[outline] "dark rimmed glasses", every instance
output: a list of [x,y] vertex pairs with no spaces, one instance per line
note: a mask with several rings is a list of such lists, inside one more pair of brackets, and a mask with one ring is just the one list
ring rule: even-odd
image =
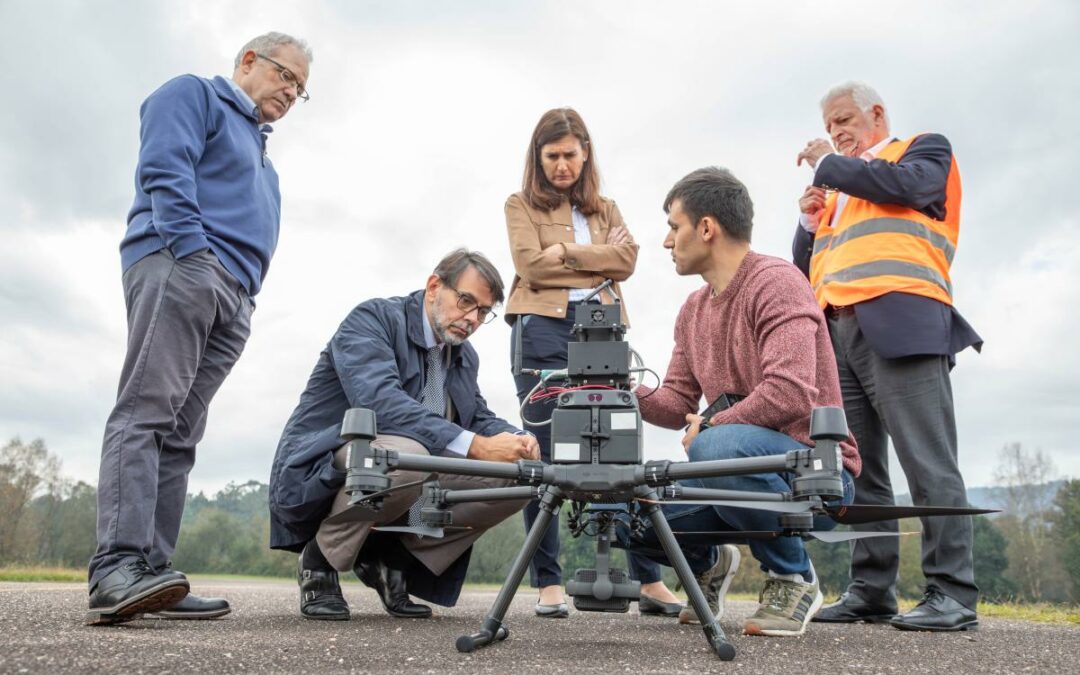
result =
[[494,320],[497,316],[492,306],[483,306],[478,303],[472,295],[460,291],[452,286],[446,285],[446,288],[452,291],[458,296],[457,307],[466,315],[475,310],[477,311],[477,320],[483,324],[487,324]]
[[275,66],[282,81],[296,89],[297,97],[306,102],[311,99],[307,89],[302,85],[293,72],[283,65],[271,58],[262,54],[256,53],[257,58],[263,59]]

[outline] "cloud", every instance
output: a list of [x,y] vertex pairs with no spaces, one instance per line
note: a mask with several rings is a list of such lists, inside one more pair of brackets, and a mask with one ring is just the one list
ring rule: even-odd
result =
[[[644,2],[402,3],[77,2],[38,3],[16,0],[0,4],[0,46],[11,96],[0,113],[0,194],[9,216],[0,221],[0,310],[6,321],[1,351],[0,436],[44,437],[74,476],[93,479],[102,431],[121,364],[125,331],[117,246],[132,197],[140,102],[164,81],[180,73],[227,74],[239,45],[267,29],[285,30],[308,40],[316,53],[309,84],[314,97],[276,125],[269,148],[282,179],[283,215],[280,245],[254,315],[252,340],[213,404],[191,488],[213,490],[232,480],[265,479],[277,438],[323,345],[350,308],[367,297],[403,294],[420,286],[441,254],[460,244],[485,252],[511,278],[502,206],[519,185],[528,136],[544,109],[572,104],[589,123],[607,194],[616,200],[642,248],[637,273],[625,286],[633,344],[662,375],[672,346],[671,323],[682,301],[702,281],[675,276],[660,243],[664,234],[663,198],[673,181],[701,165],[724,164],[748,184],[755,203],[755,249],[788,258],[798,196],[810,177],[793,159],[807,139],[823,135],[816,101],[829,85],[855,77],[876,85],[888,103],[896,135],[940,130],[953,142],[964,179],[964,221],[954,278],[959,308],[987,341],[983,355],[964,352],[954,373],[963,471],[972,486],[989,482],[996,451],[1014,440],[1048,451],[1062,471],[1080,475],[1076,449],[1080,364],[1070,346],[1080,326],[1070,313],[1079,287],[1074,158],[1079,149],[1071,113],[1080,101],[1073,42],[1080,10],[1070,2],[983,3],[978,11],[929,2],[876,3],[872,19],[856,3],[682,3],[669,7]],[[509,373],[509,329],[499,320],[474,337],[482,358],[481,385],[493,408],[515,421],[517,406]],[[649,428],[645,441],[650,458],[680,458],[679,434]]]

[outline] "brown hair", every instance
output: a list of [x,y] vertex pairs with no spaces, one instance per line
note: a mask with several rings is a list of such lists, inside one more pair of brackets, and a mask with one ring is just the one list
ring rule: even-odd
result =
[[504,299],[504,286],[499,272],[486,256],[478,252],[468,250],[464,248],[458,248],[446,255],[438,264],[433,273],[441,280],[452,287],[456,285],[460,277],[470,266],[475,268],[482,278],[488,284],[495,304],[501,304]]
[[570,202],[586,215],[591,215],[601,210],[600,179],[596,161],[595,149],[591,143],[589,133],[580,115],[573,108],[566,107],[549,110],[542,116],[533,133],[527,154],[522,189],[526,200],[533,208],[551,210],[558,208],[565,196],[548,182],[541,165],[541,147],[571,135],[579,140],[583,149],[588,155],[581,174],[569,193]]

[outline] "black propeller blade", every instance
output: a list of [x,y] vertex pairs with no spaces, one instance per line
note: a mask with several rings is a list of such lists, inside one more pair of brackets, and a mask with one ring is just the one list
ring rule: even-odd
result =
[[684,500],[680,499],[670,500],[653,500],[645,498],[637,498],[640,502],[660,504],[689,504],[722,506],[769,511],[781,513],[803,513],[809,511],[812,507],[812,503],[803,501],[795,502],[741,500]]
[[[785,535],[779,531],[719,531],[715,532],[675,532],[676,539],[681,543],[695,545],[709,545],[750,539],[759,540],[766,540],[775,539]],[[918,533],[910,532],[892,532],[808,531],[803,534],[826,543],[835,543],[860,539],[889,536],[902,536]]]
[[824,510],[836,522],[846,524],[858,524],[914,517],[971,515],[995,513],[1000,510],[968,507],[908,506],[876,505],[852,504],[850,505],[826,505]]
[[436,538],[443,538],[447,531],[451,532],[468,530],[473,528],[462,526],[448,526],[440,528],[420,525],[421,526],[376,526],[374,529],[381,532],[390,532],[414,534],[420,536],[426,536]]
[[825,543],[835,543],[854,540],[890,536],[904,536],[918,534],[918,532],[863,532],[841,531],[813,531],[808,533],[812,537]]

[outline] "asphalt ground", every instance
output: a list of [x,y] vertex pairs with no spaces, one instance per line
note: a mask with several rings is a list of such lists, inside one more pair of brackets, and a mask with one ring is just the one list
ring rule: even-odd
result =
[[741,621],[756,609],[755,602],[729,602],[721,625],[738,650],[734,662],[721,662],[709,648],[699,627],[681,626],[672,619],[639,616],[634,603],[627,614],[571,613],[569,620],[543,619],[533,616],[534,592],[523,590],[514,600],[506,620],[511,637],[470,654],[460,654],[453,645],[458,636],[476,631],[495,597],[495,591],[466,591],[456,608],[436,608],[435,617],[424,620],[395,619],[384,613],[374,592],[356,584],[344,589],[353,612],[350,622],[316,622],[299,617],[297,585],[286,581],[194,581],[194,593],[228,597],[234,609],[230,615],[213,621],[176,621],[145,619],[117,626],[91,627],[83,625],[87,597],[85,587],[77,584],[35,583],[0,583],[0,673],[60,673],[83,672],[134,673],[327,673],[350,672],[462,673],[691,673],[714,672],[761,673],[1060,673],[1080,671],[1080,627],[983,618],[978,633],[907,633],[888,626],[811,624],[801,638],[746,637],[740,634]]

